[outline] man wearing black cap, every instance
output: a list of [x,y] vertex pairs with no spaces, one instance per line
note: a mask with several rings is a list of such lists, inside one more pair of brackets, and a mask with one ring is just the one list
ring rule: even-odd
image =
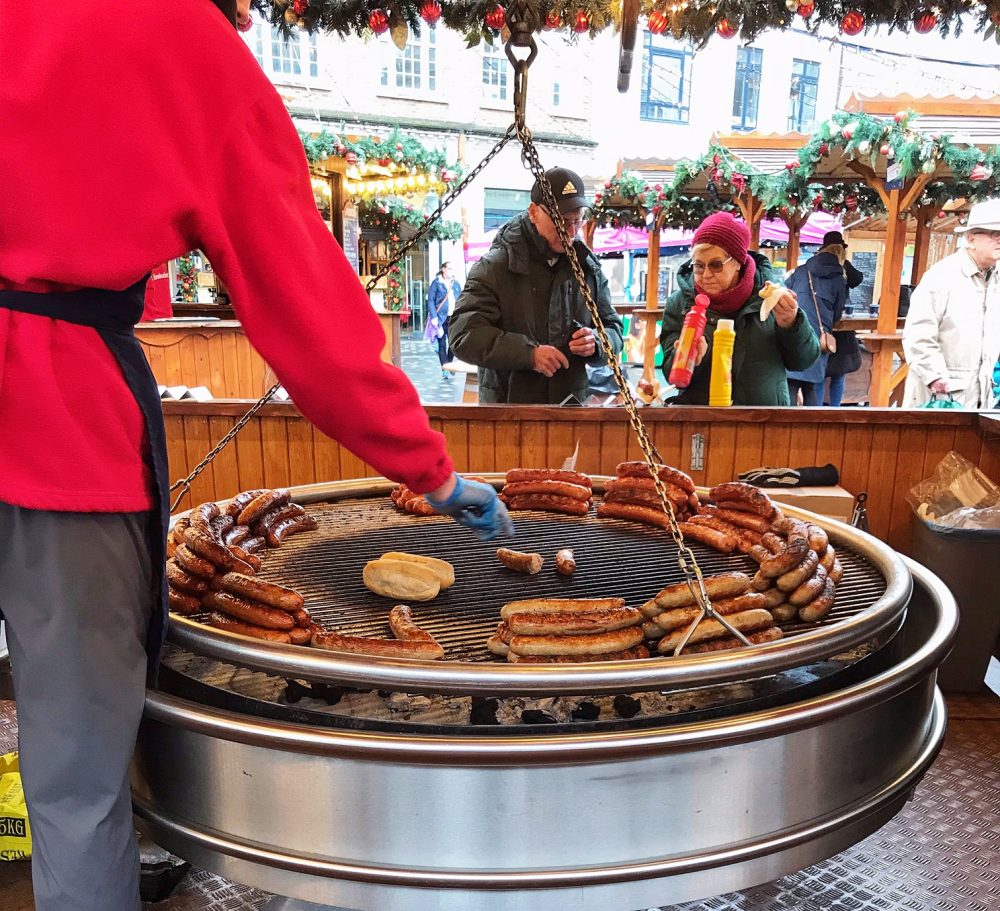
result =
[[[583,294],[577,285],[551,215],[544,206],[542,189],[536,180],[528,209],[500,228],[488,253],[471,269],[451,320],[449,336],[456,357],[479,367],[479,400],[488,403],[560,404],[572,396],[581,403],[587,397],[587,364],[602,364],[606,357],[594,332]],[[582,241],[574,240],[575,249],[616,356],[622,350],[622,322],[611,305],[609,289],[597,259]],[[552,168],[545,175],[554,194],[567,233],[572,239],[583,223],[586,206],[584,183],[576,173],[564,168]]]

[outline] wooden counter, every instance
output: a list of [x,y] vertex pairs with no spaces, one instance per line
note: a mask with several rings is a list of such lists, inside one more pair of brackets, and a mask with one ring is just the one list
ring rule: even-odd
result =
[[[871,531],[905,553],[910,543],[910,508],[904,499],[909,488],[930,475],[937,462],[953,448],[996,480],[1000,480],[1000,422],[996,417],[960,411],[873,409],[716,409],[675,407],[643,411],[653,442],[667,462],[690,472],[698,484],[711,485],[735,478],[738,473],[760,466],[804,467],[832,463],[840,468],[842,486],[854,494],[867,491]],[[558,467],[580,441],[579,470],[594,474],[613,474],[618,461],[642,458],[623,409],[475,406],[427,406],[432,426],[445,435],[458,471],[504,471],[512,467]],[[267,405],[194,484],[193,503],[225,498],[240,490],[374,476],[379,473],[307,423],[291,404]],[[246,402],[165,402],[172,479],[183,477],[247,410]],[[692,438],[696,433],[705,436],[704,470],[691,471]]]
[[[137,325],[135,332],[158,383],[167,386],[206,386],[216,399],[257,399],[275,381],[265,362],[251,345],[238,321],[224,320],[184,319],[143,323]],[[401,366],[400,313],[377,312],[386,338],[381,359],[397,366]]]

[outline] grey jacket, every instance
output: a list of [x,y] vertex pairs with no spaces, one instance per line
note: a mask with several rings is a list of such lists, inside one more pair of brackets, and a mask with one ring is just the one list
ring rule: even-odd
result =
[[[592,327],[590,315],[565,256],[559,256],[551,266],[548,261],[551,252],[524,212],[500,229],[488,253],[472,267],[449,324],[449,340],[457,358],[479,367],[479,400],[485,403],[516,403],[559,404],[571,394],[582,402],[587,396],[587,365],[606,361],[599,340],[595,354],[589,360],[568,353],[569,338],[581,326]],[[579,240],[575,248],[616,357],[622,349],[622,321],[612,307],[607,282],[593,253]],[[548,378],[532,369],[533,348],[549,344],[565,352],[571,365]]]

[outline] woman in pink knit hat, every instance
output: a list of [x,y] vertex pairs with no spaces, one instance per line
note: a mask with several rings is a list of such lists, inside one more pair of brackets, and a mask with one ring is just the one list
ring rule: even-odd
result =
[[766,320],[759,319],[762,302],[758,292],[774,277],[767,257],[749,251],[750,235],[747,226],[729,213],[719,212],[705,219],[694,234],[690,260],[678,272],[678,290],[666,301],[661,340],[664,353],[664,371],[668,373],[685,316],[692,307],[697,293],[709,296],[708,322],[691,384],[671,401],[675,404],[708,405],[711,359],[708,355],[719,319],[731,319],[735,322],[736,340],[733,361],[733,405],[754,406],[789,406],[787,370],[805,370],[821,356],[818,340],[792,292],[786,291]]

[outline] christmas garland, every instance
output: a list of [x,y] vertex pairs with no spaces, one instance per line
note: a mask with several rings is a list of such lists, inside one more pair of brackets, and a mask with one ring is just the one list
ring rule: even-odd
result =
[[197,298],[197,276],[199,269],[194,255],[190,253],[177,258],[177,281],[180,294],[180,300],[184,302],[194,302]]
[[[713,34],[729,39],[737,37],[750,42],[765,31],[788,29],[799,23],[815,34],[822,26],[832,26],[850,37],[877,27],[903,32],[959,34],[968,24],[985,37],[1000,41],[1000,0],[837,0],[641,0],[640,20],[653,34],[665,33],[703,45]],[[404,47],[409,33],[441,24],[464,35],[471,46],[483,39],[490,42],[503,33],[509,16],[519,13],[538,31],[547,30],[594,35],[608,28],[620,28],[621,4],[603,0],[510,0],[505,4],[490,0],[253,0],[253,5],[275,25],[340,34],[368,36],[390,32],[397,46]]]

